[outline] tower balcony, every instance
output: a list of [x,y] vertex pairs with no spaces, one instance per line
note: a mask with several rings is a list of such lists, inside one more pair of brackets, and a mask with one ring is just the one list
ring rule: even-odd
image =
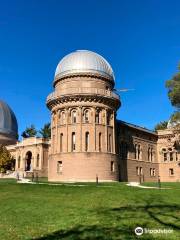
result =
[[60,91],[55,91],[52,93],[48,95],[46,102],[47,104],[52,101],[57,99],[60,98],[67,96],[79,95],[83,96],[81,95],[87,96],[85,95],[100,96],[110,98],[111,98],[117,101],[120,101],[120,99],[119,95],[112,91],[98,88],[67,88],[69,89],[64,89]]

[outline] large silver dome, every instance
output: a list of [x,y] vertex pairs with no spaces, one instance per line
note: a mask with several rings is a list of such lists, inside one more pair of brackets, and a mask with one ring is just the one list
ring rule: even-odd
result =
[[14,113],[13,112],[9,106],[4,102],[0,100],[0,134],[10,135],[15,138],[17,138],[18,131],[18,127],[17,120]]
[[94,52],[86,50],[78,50],[76,51],[71,53],[65,56],[59,63],[56,69],[55,74],[55,80],[65,76],[68,76],[73,74],[86,73],[97,74],[107,78],[113,81],[114,81],[114,76],[113,71],[109,63],[100,55]]

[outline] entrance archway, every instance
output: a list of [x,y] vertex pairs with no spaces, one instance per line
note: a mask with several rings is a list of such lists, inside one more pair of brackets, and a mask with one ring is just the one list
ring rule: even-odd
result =
[[32,153],[33,152],[29,151],[26,153],[25,160],[25,171],[30,171],[31,169],[31,165]]

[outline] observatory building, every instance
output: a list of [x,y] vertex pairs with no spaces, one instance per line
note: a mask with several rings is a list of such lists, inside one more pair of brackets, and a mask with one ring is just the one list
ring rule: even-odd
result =
[[[34,138],[24,139],[16,144],[7,146],[9,150],[16,160],[16,171],[28,176],[35,172],[42,176],[48,176],[49,181],[81,181],[85,182],[94,181],[98,178],[99,181],[129,181],[134,182],[149,181],[158,181],[158,177],[162,181],[180,181],[180,130],[179,125],[169,124],[167,130],[161,130],[156,132],[116,119],[116,114],[121,105],[120,97],[113,90],[115,86],[115,79],[113,71],[109,63],[100,55],[91,51],[85,50],[79,50],[69,54],[62,59],[57,66],[53,82],[54,91],[47,98],[46,104],[51,113],[51,139]],[[0,139],[1,143],[8,144],[15,143],[17,134],[17,121],[11,109],[4,103],[0,103]]]

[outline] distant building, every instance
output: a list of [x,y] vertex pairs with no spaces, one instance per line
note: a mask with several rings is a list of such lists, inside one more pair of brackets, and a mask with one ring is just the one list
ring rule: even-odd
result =
[[120,98],[114,91],[115,80],[112,68],[108,62],[101,56],[93,52],[85,50],[78,50],[64,57],[59,63],[56,70],[53,85],[55,89],[47,98],[47,106],[51,112],[51,140],[49,141],[39,138],[34,138],[24,139],[16,144],[7,147],[16,160],[16,170],[26,175],[30,175],[34,172],[38,172],[40,176],[48,176],[49,181],[96,181],[96,177],[101,181],[157,181],[159,176],[162,181],[180,181],[180,129],[175,126],[171,126],[167,130],[155,132],[149,130],[141,127],[118,120],[116,120],[116,113],[121,104]]

